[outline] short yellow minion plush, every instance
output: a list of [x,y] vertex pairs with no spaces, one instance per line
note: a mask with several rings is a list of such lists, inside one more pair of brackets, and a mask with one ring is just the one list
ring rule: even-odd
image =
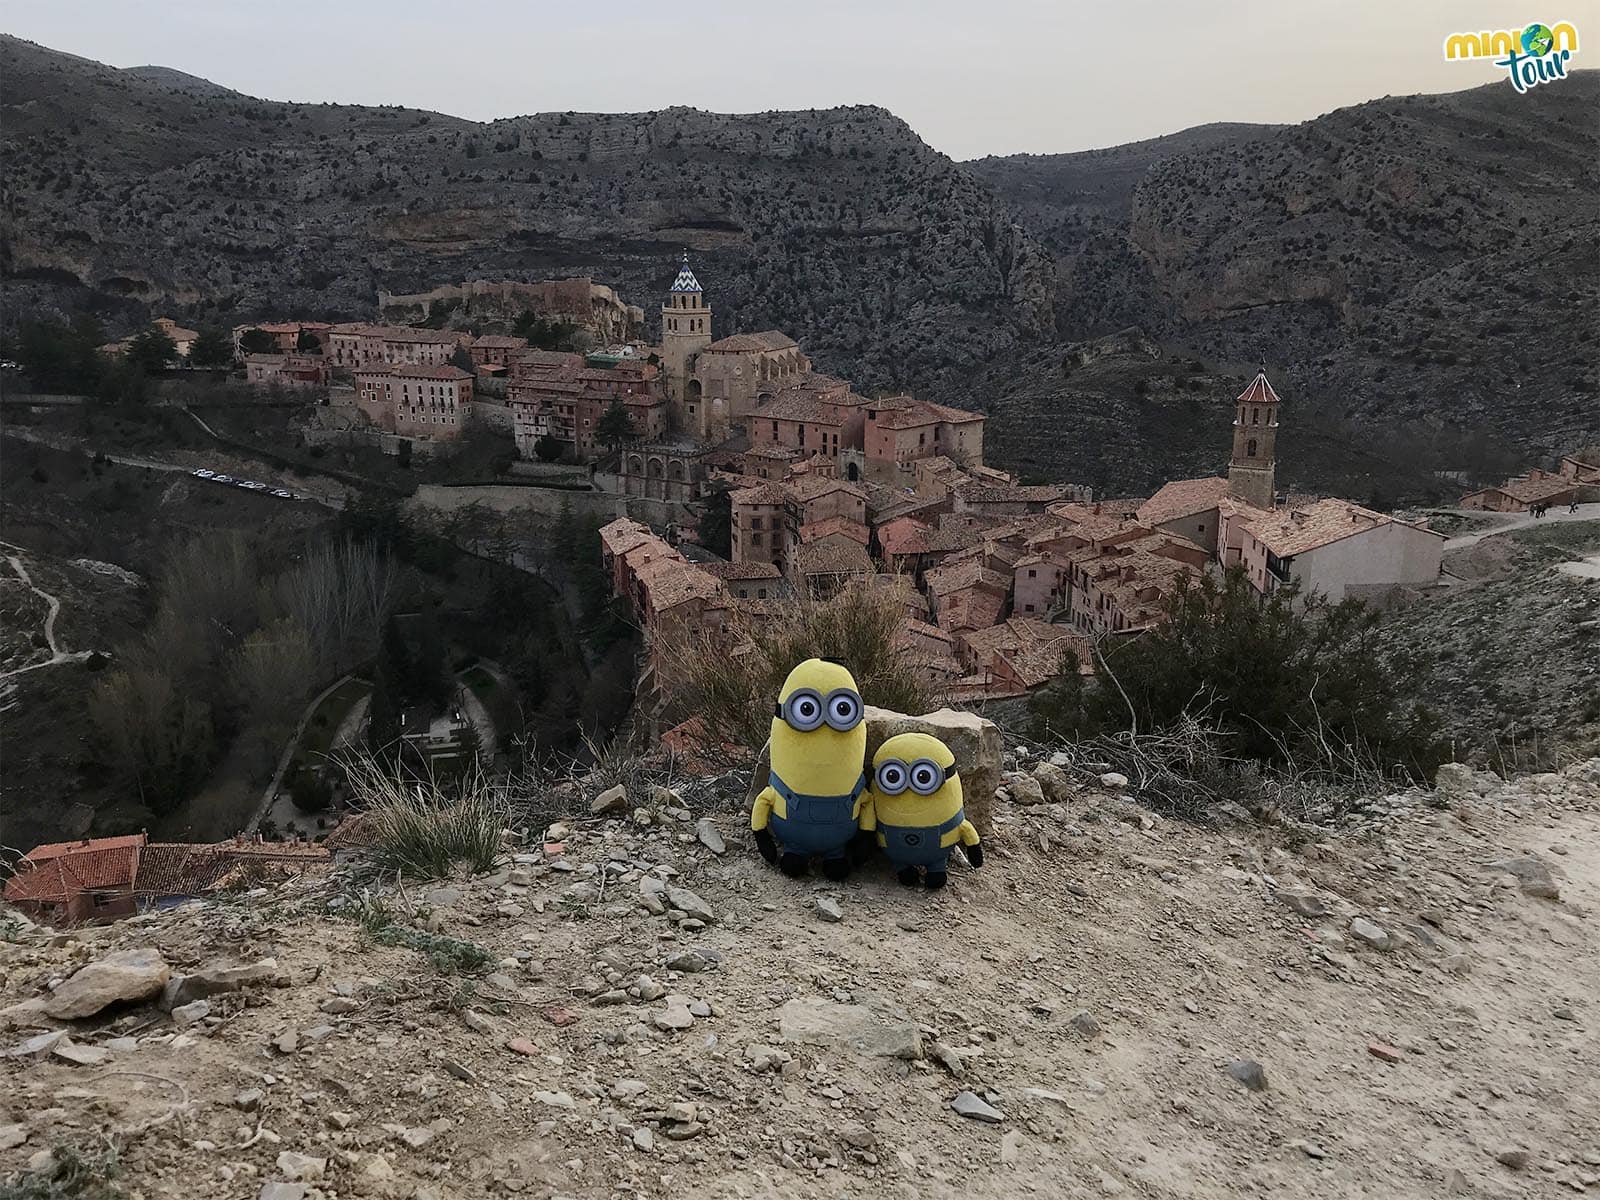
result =
[[965,818],[962,788],[952,751],[936,737],[920,733],[906,733],[887,739],[872,758],[873,776],[860,817],[861,829],[876,832],[876,841],[897,869],[900,883],[915,887],[924,872],[926,887],[934,890],[946,884],[948,858],[953,847],[960,842],[972,867],[982,866],[983,854],[976,828]]
[[827,659],[807,659],[793,668],[782,686],[771,725],[769,780],[752,805],[751,825],[760,854],[789,876],[805,875],[810,858],[821,858],[823,875],[836,881],[847,876],[853,864],[849,853],[859,832],[859,817],[866,784],[863,769],[866,746],[863,704],[854,678],[843,665]]

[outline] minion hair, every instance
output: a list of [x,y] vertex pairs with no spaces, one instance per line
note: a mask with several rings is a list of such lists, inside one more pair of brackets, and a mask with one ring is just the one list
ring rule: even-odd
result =
[[823,656],[818,660],[827,663],[842,666],[848,666],[841,658]]

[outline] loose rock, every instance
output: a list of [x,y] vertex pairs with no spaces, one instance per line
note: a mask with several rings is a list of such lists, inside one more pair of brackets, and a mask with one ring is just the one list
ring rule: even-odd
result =
[[44,1005],[45,1014],[59,1020],[73,1020],[92,1016],[113,1004],[145,1000],[160,993],[170,977],[170,969],[154,947],[114,952],[82,968],[56,988]]
[[1005,1118],[1004,1112],[991,1105],[976,1094],[969,1091],[960,1091],[951,1102],[950,1106],[957,1114],[972,1119],[990,1123],[1001,1123]]

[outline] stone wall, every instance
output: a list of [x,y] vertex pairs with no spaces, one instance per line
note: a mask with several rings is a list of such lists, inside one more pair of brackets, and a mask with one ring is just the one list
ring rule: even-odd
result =
[[564,505],[577,515],[610,519],[624,515],[659,528],[685,521],[691,516],[682,505],[597,491],[510,484],[456,485],[419,484],[407,507],[452,511],[478,504],[497,512],[529,511],[552,517],[559,515]]

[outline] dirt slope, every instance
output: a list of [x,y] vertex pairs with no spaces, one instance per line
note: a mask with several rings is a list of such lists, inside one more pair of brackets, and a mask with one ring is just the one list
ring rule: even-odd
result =
[[[725,857],[712,855],[681,825],[587,820],[569,834],[564,853],[442,889],[408,891],[436,928],[492,947],[506,978],[463,983],[435,975],[411,950],[367,944],[353,923],[312,912],[325,880],[100,930],[59,948],[36,935],[0,948],[5,1004],[31,997],[73,963],[112,948],[156,944],[176,969],[276,955],[292,986],[213,998],[211,1015],[180,1034],[151,1007],[75,1024],[78,1044],[136,1034],[99,1065],[4,1059],[0,1127],[17,1122],[28,1139],[0,1153],[0,1169],[15,1169],[52,1140],[91,1142],[99,1132],[160,1117],[187,1094],[185,1115],[124,1139],[122,1182],[146,1197],[238,1196],[547,1197],[1404,1197],[1569,1195],[1600,1184],[1600,1055],[1594,1035],[1600,984],[1593,915],[1600,900],[1600,759],[1567,771],[1440,800],[1425,793],[1377,800],[1363,826],[1286,851],[1284,831],[1205,832],[1152,817],[1126,800],[1085,791],[1063,809],[1001,809],[982,871],[958,871],[943,895],[904,891],[881,869],[838,887],[780,878],[732,838]],[[641,909],[638,869],[670,864],[717,917],[691,933]],[[839,1037],[783,1042],[778,1012],[829,1023],[868,1012],[879,1049],[922,1041],[917,1059],[863,1055]],[[1529,853],[1549,866],[1561,899],[1537,899],[1485,862]],[[261,1191],[297,1165],[284,1151],[330,1161],[303,1192]],[[1005,1115],[997,1125],[961,1118],[948,1105],[963,1088],[985,1095]],[[642,974],[712,1012],[617,993]],[[721,955],[716,969],[678,975],[665,962],[693,947]],[[1385,928],[1396,945],[1380,952],[1347,932],[1358,914]],[[1225,1069],[1244,1058],[1265,1068],[1266,1090],[1246,1091]],[[1290,911],[1281,892],[1316,895],[1330,912],[1315,920]],[[815,897],[837,899],[843,919],[830,924],[809,907]],[[258,1113],[235,1107],[237,1092],[265,1093]],[[286,1055],[269,1043],[293,1030],[300,1046]]]

